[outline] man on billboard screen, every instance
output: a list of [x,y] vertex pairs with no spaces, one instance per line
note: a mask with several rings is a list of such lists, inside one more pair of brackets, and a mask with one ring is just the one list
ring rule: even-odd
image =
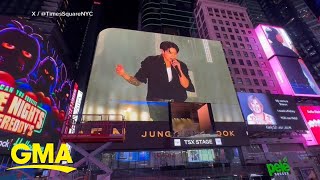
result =
[[179,52],[179,47],[175,43],[167,41],[160,43],[161,55],[147,57],[144,61],[141,62],[141,67],[135,75],[136,76],[131,76],[125,72],[123,65],[117,65],[116,70],[117,74],[122,77],[131,84],[138,86],[142,83],[148,83],[148,90],[146,100],[149,101],[174,101],[183,102],[187,99],[187,95],[186,91],[195,92],[195,89],[190,79],[188,72],[188,68],[186,64],[176,58]]
[[138,86],[142,83],[148,83],[148,90],[146,100],[149,102],[148,105],[150,116],[154,121],[160,120],[167,110],[165,106],[159,107],[153,105],[150,101],[159,101],[170,102],[174,101],[183,102],[187,99],[187,95],[186,91],[194,92],[195,90],[188,73],[188,68],[186,64],[176,58],[179,52],[179,47],[175,43],[167,41],[160,43],[161,55],[153,56],[148,56],[145,60],[141,62],[141,66],[137,73],[133,76],[126,73],[122,65],[117,65],[116,70],[117,74],[122,77],[128,82],[133,85]]

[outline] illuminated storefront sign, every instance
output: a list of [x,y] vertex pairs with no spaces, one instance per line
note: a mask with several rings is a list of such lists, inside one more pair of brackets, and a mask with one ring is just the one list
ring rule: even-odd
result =
[[286,157],[284,158],[283,159],[278,161],[278,163],[272,163],[266,164],[267,169],[270,176],[276,176],[285,175],[289,175],[290,171],[290,164],[289,166],[288,161]]

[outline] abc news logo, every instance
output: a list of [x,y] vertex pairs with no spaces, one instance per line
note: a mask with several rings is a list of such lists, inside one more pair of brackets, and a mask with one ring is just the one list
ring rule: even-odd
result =
[[0,148],[9,148],[11,144],[12,140],[11,138],[11,140],[7,139],[6,141],[0,141]]

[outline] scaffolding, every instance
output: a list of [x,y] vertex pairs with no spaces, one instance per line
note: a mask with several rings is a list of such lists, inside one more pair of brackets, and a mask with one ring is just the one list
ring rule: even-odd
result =
[[[112,143],[119,143],[124,142],[125,138],[125,129],[126,125],[124,116],[120,114],[76,114],[68,116],[64,123],[62,132],[61,137],[61,143],[66,143],[75,151],[81,154],[84,157],[72,165],[74,168],[78,168],[85,163],[92,163],[101,170],[105,172],[102,174],[96,179],[109,179],[112,172],[112,170],[104,164],[98,159],[95,156],[100,153],[107,149]],[[56,171],[51,171],[49,179],[83,179],[83,176],[80,176],[78,171],[75,171],[68,174],[63,173],[59,173]]]

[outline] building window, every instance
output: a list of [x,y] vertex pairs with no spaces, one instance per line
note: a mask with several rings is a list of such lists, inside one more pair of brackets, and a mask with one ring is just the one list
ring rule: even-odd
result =
[[250,52],[250,54],[252,58],[256,58],[255,54],[252,52]]
[[230,25],[229,21],[225,21],[225,24],[229,26]]
[[244,51],[245,52],[243,52],[245,57],[248,57],[248,53]]
[[250,60],[246,60],[246,62],[248,66],[252,66],[251,61]]
[[255,85],[258,86],[260,85],[258,79],[253,79]]
[[216,33],[216,37],[218,38],[222,38],[221,37],[220,33]]
[[235,40],[235,36],[234,35],[230,35],[231,39],[234,40]]
[[240,51],[236,51],[236,53],[237,57],[241,57],[241,55]]
[[224,43],[226,47],[231,47],[231,46],[230,42],[226,41]]
[[212,8],[207,8],[209,12],[212,12]]
[[244,61],[241,59],[239,59],[239,63],[240,65],[244,65]]
[[217,31],[219,30],[217,26],[214,26],[214,30],[218,30]]
[[262,77],[263,75],[262,71],[261,70],[257,70],[257,74]]
[[227,13],[228,15],[232,15],[232,12],[231,11],[227,11]]
[[264,62],[260,62],[261,67],[266,67],[266,63]]
[[268,72],[270,71],[264,71],[264,75],[268,77],[271,77],[270,73]]
[[256,43],[255,39],[251,37],[249,37],[249,41],[253,43]]
[[231,23],[233,24],[231,25],[236,26],[236,23],[234,22]]
[[218,20],[219,24],[223,24],[223,21],[222,20]]
[[225,27],[221,27],[221,31],[224,31],[225,33]]
[[262,54],[258,53],[257,55],[259,59],[263,59]]
[[270,81],[269,79],[268,84],[270,87],[274,87],[275,85],[273,81],[271,79]]
[[239,33],[239,30],[237,29],[234,30],[236,31],[234,32]]
[[229,49],[228,52],[228,54],[233,56],[233,51]]
[[246,35],[246,34],[245,30],[241,30],[242,34],[245,35]]
[[245,92],[245,89],[244,88],[240,88],[240,92]]
[[243,82],[241,78],[237,78],[237,83],[239,84],[243,84]]
[[233,12],[234,16],[238,16],[238,13],[237,12]]
[[242,13],[239,14],[241,15],[239,16],[244,17],[244,14]]
[[254,93],[254,90],[253,89],[249,89],[249,92]]
[[246,26],[244,27],[249,28],[249,25],[247,24],[244,25]]
[[225,41],[225,46],[227,47],[231,47],[230,43],[227,41]]
[[243,68],[242,71],[242,72],[244,75],[248,75],[248,74],[247,70]]
[[241,36],[237,36],[237,38],[239,41],[243,41],[242,40]]
[[228,28],[228,32],[232,33],[232,29],[230,28]]
[[218,9],[214,9],[214,11],[215,13],[219,13],[219,10]]
[[249,30],[248,33],[249,34],[253,33]]
[[249,44],[247,44],[248,49],[251,50],[252,50],[252,46]]
[[257,90],[258,93],[262,93],[262,90],[258,89]]
[[228,38],[227,34],[223,34],[224,39],[228,39]]
[[252,69],[249,70],[251,75],[254,76],[255,76],[255,71]]
[[214,19],[212,19],[212,23],[216,24],[216,20]]
[[259,67],[259,65],[258,61],[254,61],[254,65],[257,67]]
[[241,49],[245,49],[245,48],[244,44],[240,43],[240,47]]
[[234,64],[236,64],[236,60],[235,59],[231,59],[231,63]]
[[245,41],[248,42],[249,42],[249,41],[248,37],[245,37]]
[[249,78],[245,78],[245,85],[252,85],[251,80]]
[[224,14],[226,13],[225,10],[221,10],[221,13]]
[[240,74],[239,69],[238,68],[234,68],[235,75],[236,74]]
[[261,80],[263,86],[267,86],[267,84],[265,80]]
[[234,48],[238,48],[237,42],[236,44],[234,41],[233,46]]
[[239,25],[239,27],[243,27],[243,24],[242,23],[238,23]]

